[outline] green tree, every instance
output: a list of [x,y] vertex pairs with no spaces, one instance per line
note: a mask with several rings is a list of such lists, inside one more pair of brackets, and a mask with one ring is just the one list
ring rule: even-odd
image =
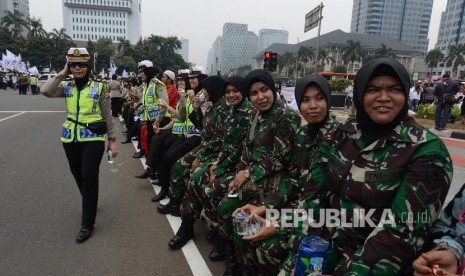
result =
[[354,64],[355,60],[360,60],[365,56],[365,52],[362,47],[359,41],[354,41],[350,39],[349,39],[346,46],[344,46],[342,50],[343,52],[342,58],[346,65],[350,64],[349,63],[349,61],[352,65],[352,72],[354,72]]
[[95,45],[95,51],[98,55],[97,57],[96,68],[96,72],[100,72],[102,68],[105,69],[109,69],[110,67],[110,62],[111,58],[115,57],[115,49],[110,38],[106,38],[102,37],[97,40],[94,45]]
[[334,61],[334,59],[330,56],[331,54],[329,50],[325,48],[323,48],[319,50],[318,57],[320,64],[324,69],[324,67],[327,63],[328,64],[331,66]]
[[452,69],[451,78],[455,73],[457,76],[457,69],[459,65],[465,65],[465,61],[463,56],[465,53],[465,44],[460,43],[456,45],[449,45],[449,52],[447,56],[445,57],[446,65],[452,67],[451,71]]
[[332,72],[339,73],[346,73],[347,71],[347,67],[343,65],[337,65],[332,68]]
[[66,33],[66,29],[64,28],[59,29],[61,30],[53,29],[49,36],[50,40],[53,51],[49,53],[51,60],[52,68],[58,71],[65,65],[66,61],[65,57],[70,47],[75,47],[75,45],[71,38]]
[[29,21],[30,25],[29,33],[28,34],[28,38],[41,37],[47,37],[47,33],[43,28],[43,26],[40,19],[31,18]]
[[250,65],[245,65],[238,67],[236,70],[236,74],[241,76],[244,77],[250,72],[252,71],[252,66]]
[[0,23],[12,31],[12,33],[13,37],[17,38],[17,37],[21,36],[22,32],[23,32],[23,28],[27,29],[29,28],[28,19],[24,17],[24,15],[20,12],[18,10],[14,10],[14,12],[8,11],[7,12],[5,16],[1,19]]
[[376,57],[387,57],[396,58],[397,56],[392,49],[392,48],[389,47],[389,49],[383,42],[380,47],[375,50],[375,53]]
[[303,75],[306,75],[306,72],[305,72],[308,62],[312,60],[315,54],[314,53],[311,47],[307,46],[300,46],[299,50],[298,51],[298,61],[303,63]]
[[425,62],[427,63],[429,68],[431,68],[430,73],[431,75],[432,73],[433,67],[435,67],[439,64],[438,63],[444,60],[444,54],[438,49],[433,49],[429,51],[428,52],[425,58]]

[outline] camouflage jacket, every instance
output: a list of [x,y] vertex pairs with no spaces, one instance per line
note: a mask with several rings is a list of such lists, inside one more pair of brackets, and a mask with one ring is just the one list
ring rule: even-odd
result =
[[315,139],[311,140],[310,139],[307,125],[302,126],[297,131],[292,149],[288,173],[280,182],[277,187],[277,190],[267,196],[264,203],[267,209],[279,209],[291,201],[297,201],[297,198],[300,193],[301,186],[305,185],[310,174],[310,167],[312,160],[314,154],[328,135],[338,124],[332,117],[328,117],[327,121],[320,129]]
[[223,97],[212,106],[205,111],[205,115],[202,121],[203,127],[201,135],[202,141],[199,149],[196,155],[197,160],[201,163],[210,163],[214,161],[220,152],[222,148],[222,142],[224,134],[224,129],[226,124],[227,112],[229,107]]
[[456,257],[458,261],[458,266],[464,265],[460,263],[464,257],[465,239],[465,185],[461,189],[443,211],[436,222],[433,225],[430,238],[432,241],[430,248],[446,246]]
[[262,187],[265,193],[275,189],[289,165],[291,148],[294,142],[295,134],[301,120],[297,113],[286,106],[282,102],[277,100],[271,109],[265,112],[260,112],[258,109],[254,109],[250,117],[251,121],[243,143],[243,147],[241,159],[235,168],[239,171],[248,168],[250,172],[250,181],[242,186],[241,190],[249,183],[258,187]]
[[324,221],[325,213],[321,218],[319,214],[328,209],[338,210],[340,222],[332,224],[325,220],[323,225],[309,225],[312,220],[304,220],[302,226],[294,228],[290,243],[294,251],[286,262],[285,269],[291,268],[301,239],[308,235],[318,235],[332,241],[333,247],[329,261],[329,267],[334,275],[396,275],[403,274],[410,269],[410,265],[422,248],[431,228],[433,221],[437,219],[451,182],[453,169],[451,160],[446,147],[439,138],[415,122],[414,118],[406,117],[390,134],[368,145],[364,144],[361,131],[355,121],[351,120],[340,126],[332,134],[331,143],[323,143],[317,154],[318,160],[311,165],[312,174],[310,181],[303,191],[299,207],[308,211],[313,210],[313,217]]
[[229,107],[227,119],[222,123],[225,129],[223,139],[221,142],[222,148],[217,158],[216,162],[217,166],[214,172],[215,178],[233,170],[234,170],[234,167],[240,160],[242,152],[242,147],[248,125],[250,124],[250,119],[249,117],[252,110],[250,102],[246,99],[245,99],[238,108]]

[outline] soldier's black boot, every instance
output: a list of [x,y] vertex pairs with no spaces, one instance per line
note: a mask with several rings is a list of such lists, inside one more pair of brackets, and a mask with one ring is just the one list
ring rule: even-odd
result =
[[160,192],[151,199],[152,202],[156,202],[161,200],[165,198],[168,194],[168,190],[170,190],[166,187],[162,186]]
[[213,249],[209,254],[209,260],[213,262],[217,262],[225,259],[225,241],[219,238],[216,238]]
[[205,238],[208,242],[214,243],[217,239],[218,235],[218,227],[211,227],[207,234]]
[[142,173],[135,175],[136,178],[143,179],[147,179],[147,178],[155,176],[155,170],[149,167],[147,167]]
[[241,264],[238,259],[235,255],[234,245],[232,241],[230,241],[225,244],[225,251],[226,269],[223,275],[224,276],[240,276],[241,274]]
[[170,199],[170,201],[165,205],[161,205],[157,206],[157,211],[162,214],[170,214],[174,216],[178,217],[181,215],[179,214],[180,208],[180,202],[176,200],[172,199]]
[[180,249],[181,248],[190,240],[194,237],[194,231],[193,227],[195,220],[193,219],[183,219],[180,227],[176,234],[169,242],[169,247],[174,250]]

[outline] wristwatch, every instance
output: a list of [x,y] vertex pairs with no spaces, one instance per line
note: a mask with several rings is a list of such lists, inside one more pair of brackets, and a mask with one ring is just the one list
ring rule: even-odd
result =
[[243,170],[245,171],[244,176],[247,180],[248,179],[250,178],[250,173],[249,169],[247,169]]
[[112,142],[116,141],[116,137],[111,137],[113,138],[108,137],[108,141],[114,141]]

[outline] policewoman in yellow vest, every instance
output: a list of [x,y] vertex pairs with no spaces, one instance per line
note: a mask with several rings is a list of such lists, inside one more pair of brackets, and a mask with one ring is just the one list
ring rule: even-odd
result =
[[[150,144],[156,128],[165,126],[170,122],[169,117],[165,117],[166,112],[166,108],[161,108],[158,104],[159,99],[166,101],[170,101],[169,100],[165,84],[156,78],[156,76],[159,72],[158,68],[153,67],[153,62],[146,60],[139,62],[139,73],[142,81],[144,81],[142,95],[142,105],[139,111],[143,111],[143,119],[147,126],[147,132],[146,137],[140,137],[140,139],[146,139],[147,144],[147,148],[150,148]],[[141,150],[133,155],[134,158],[140,158],[148,154],[148,153]]]
[[[81,243],[87,240],[93,232],[98,201],[99,181],[99,168],[105,149],[105,141],[109,140],[106,149],[115,158],[117,153],[116,141],[110,109],[110,99],[107,91],[102,83],[90,79],[89,61],[90,56],[86,48],[70,48],[67,55],[67,63],[62,71],[55,77],[48,80],[42,87],[43,94],[48,97],[65,97],[67,112],[67,119],[63,125],[61,139],[69,164],[71,172],[76,182],[82,197],[82,215],[81,228],[76,238],[76,242]],[[67,82],[62,81],[70,75],[75,78]]]

